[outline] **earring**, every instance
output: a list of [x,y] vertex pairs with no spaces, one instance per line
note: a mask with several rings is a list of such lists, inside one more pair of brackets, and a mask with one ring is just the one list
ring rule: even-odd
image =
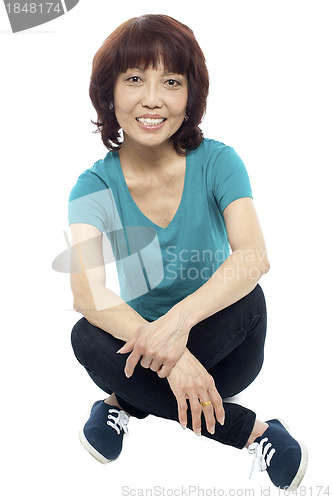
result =
[[112,102],[109,104],[109,109],[112,110],[113,110],[114,106]]
[[184,120],[186,123],[189,119],[189,118],[188,114],[185,114]]

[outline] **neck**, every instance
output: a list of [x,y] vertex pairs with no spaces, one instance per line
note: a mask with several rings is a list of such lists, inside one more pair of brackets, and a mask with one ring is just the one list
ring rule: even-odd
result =
[[148,174],[160,172],[172,163],[179,160],[179,156],[175,150],[172,142],[165,143],[156,147],[147,147],[133,142],[129,139],[125,137],[123,144],[119,152],[119,156],[121,163],[126,165],[133,174]]

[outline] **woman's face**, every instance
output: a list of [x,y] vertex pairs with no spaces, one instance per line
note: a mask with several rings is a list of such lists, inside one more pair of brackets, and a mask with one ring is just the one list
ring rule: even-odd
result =
[[188,84],[186,75],[182,75],[166,72],[162,64],[155,69],[151,67],[146,69],[132,68],[119,75],[116,81],[114,89],[114,109],[117,120],[124,133],[124,141],[132,140],[143,146],[154,147],[160,146],[169,140],[182,124],[185,118],[188,95]]

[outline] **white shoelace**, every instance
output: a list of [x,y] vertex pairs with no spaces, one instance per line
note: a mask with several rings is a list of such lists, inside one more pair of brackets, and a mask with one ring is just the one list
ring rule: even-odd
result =
[[116,430],[117,434],[120,434],[121,430],[123,430],[127,436],[129,433],[127,425],[129,421],[129,417],[125,411],[112,408],[108,410],[109,413],[108,418],[107,425],[109,425]]
[[[251,477],[257,465],[260,471],[266,470],[270,465],[271,460],[276,450],[272,448],[272,444],[268,442],[268,437],[262,439],[259,443],[255,442],[249,445],[248,450],[249,454],[255,454],[251,470],[250,477]],[[265,446],[263,451],[263,444],[267,442]]]

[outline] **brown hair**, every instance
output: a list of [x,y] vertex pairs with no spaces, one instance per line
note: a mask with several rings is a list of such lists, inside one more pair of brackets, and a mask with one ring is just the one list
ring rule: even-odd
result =
[[189,119],[183,123],[179,129],[172,137],[174,147],[178,154],[185,154],[186,149],[194,149],[199,146],[203,138],[203,134],[199,126],[205,113],[207,97],[209,88],[209,79],[204,56],[191,29],[178,21],[166,15],[146,15],[130,19],[119,26],[104,42],[94,57],[89,92],[92,103],[97,112],[97,122],[91,121],[99,128],[94,132],[100,132],[102,140],[107,149],[115,151],[121,148],[120,129],[114,111],[114,106],[110,110],[110,103],[113,103],[113,91],[116,79],[120,73],[125,72],[128,68],[139,67],[146,69],[151,66],[156,69],[161,57],[165,67],[168,71],[180,74],[187,74],[188,80],[188,99],[186,113]]

